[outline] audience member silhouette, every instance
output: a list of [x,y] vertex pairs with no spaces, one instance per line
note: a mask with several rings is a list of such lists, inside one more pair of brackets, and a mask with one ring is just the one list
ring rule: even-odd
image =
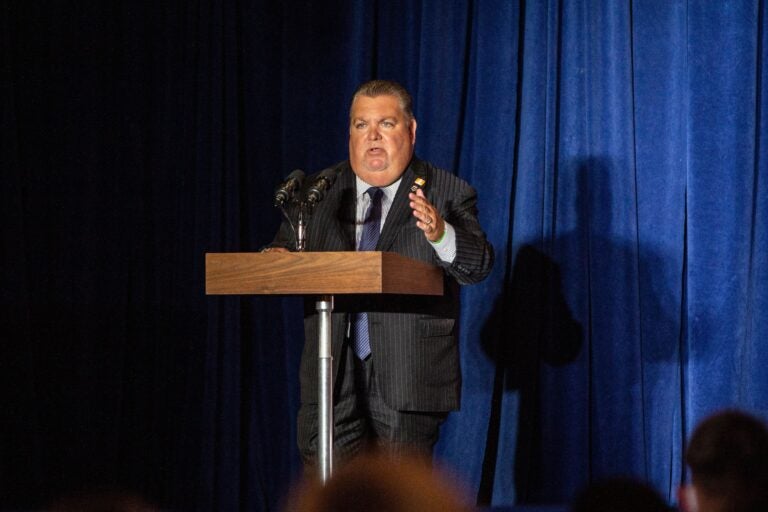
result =
[[285,510],[293,512],[468,512],[472,510],[458,484],[434,468],[422,458],[396,457],[380,453],[371,453],[355,458],[335,472],[325,485],[313,478],[309,478],[289,496]]
[[762,421],[741,411],[725,410],[704,420],[696,427],[685,452],[685,461],[690,470],[690,483],[681,487],[678,495],[680,508],[684,512],[768,512],[768,430]]
[[667,512],[671,510],[656,490],[646,483],[636,479],[627,477],[613,477],[594,482],[582,490],[577,496],[572,505],[572,512]]
[[61,497],[54,503],[47,508],[47,512],[159,512],[158,508],[146,501],[138,495],[127,492],[106,490],[70,494]]

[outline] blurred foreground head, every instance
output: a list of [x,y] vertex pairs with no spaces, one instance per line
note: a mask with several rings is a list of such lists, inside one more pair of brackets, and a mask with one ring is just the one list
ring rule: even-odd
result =
[[654,488],[645,482],[630,477],[612,477],[592,483],[583,489],[577,496],[572,505],[571,512],[669,512],[670,508]]
[[126,492],[116,491],[93,491],[89,492],[77,493],[61,497],[47,509],[47,512],[159,512],[158,508],[147,502],[140,496]]
[[285,510],[292,512],[339,512],[467,512],[473,509],[468,505],[460,485],[421,460],[381,454],[368,454],[351,461],[334,473],[324,487],[318,480],[307,480],[292,493]]
[[679,496],[681,509],[686,512],[768,512],[768,430],[762,421],[743,412],[732,410],[727,410],[708,417],[697,426],[685,452],[685,461],[691,472],[690,485],[682,485]]

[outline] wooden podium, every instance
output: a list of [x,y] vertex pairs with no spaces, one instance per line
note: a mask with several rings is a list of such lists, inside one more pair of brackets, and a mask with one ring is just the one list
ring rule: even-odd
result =
[[332,473],[333,421],[332,392],[333,386],[331,340],[331,314],[333,310],[333,296],[341,294],[388,294],[443,295],[443,271],[437,267],[393,253],[368,251],[351,252],[274,252],[252,253],[206,253],[206,295],[319,295],[316,305],[319,325],[318,378],[318,463],[321,480],[325,483]]

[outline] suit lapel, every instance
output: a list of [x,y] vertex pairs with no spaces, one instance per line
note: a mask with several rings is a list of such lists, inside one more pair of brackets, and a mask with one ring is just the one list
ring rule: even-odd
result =
[[402,227],[408,222],[414,221],[411,209],[409,205],[410,201],[408,196],[414,180],[417,176],[422,176],[429,181],[424,174],[425,170],[418,159],[414,158],[402,177],[402,181],[398,189],[388,214],[379,239],[376,249],[378,251],[386,251],[390,249]]

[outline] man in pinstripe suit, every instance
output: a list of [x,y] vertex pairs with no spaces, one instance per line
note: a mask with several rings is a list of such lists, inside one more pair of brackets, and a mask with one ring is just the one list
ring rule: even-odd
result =
[[[325,197],[315,208],[307,227],[306,251],[353,251],[361,245],[364,223],[369,223],[372,202],[377,205],[375,250],[393,252],[439,266],[444,270],[445,290],[443,297],[391,296],[337,297],[332,318],[334,379],[334,453],[337,464],[374,444],[394,453],[415,452],[430,456],[440,428],[449,411],[459,408],[461,379],[457,336],[460,284],[476,283],[487,276],[493,264],[493,251],[477,219],[476,191],[460,178],[413,157],[417,126],[409,93],[396,82],[376,80],[362,84],[354,94],[350,110],[349,159],[333,167],[338,178]],[[318,325],[313,301],[307,301],[305,311],[305,341],[301,365],[301,406],[298,419],[298,441],[306,465],[313,466],[317,443],[317,353]],[[366,342],[370,352],[355,353],[353,326],[363,312],[367,319]],[[283,223],[269,250],[288,250],[294,247],[289,224]],[[424,185],[414,193],[409,190],[417,178]]]

